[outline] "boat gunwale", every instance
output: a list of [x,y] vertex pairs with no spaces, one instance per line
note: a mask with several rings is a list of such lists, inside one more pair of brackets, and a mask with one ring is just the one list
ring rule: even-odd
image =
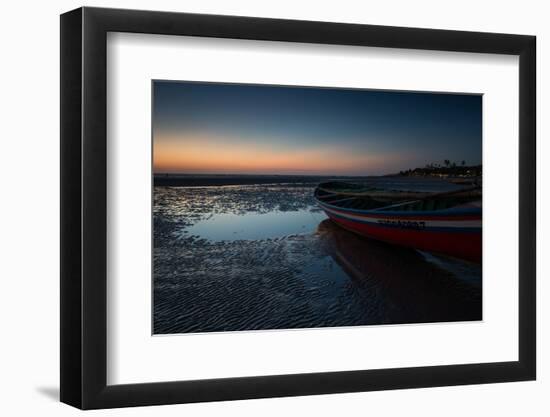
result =
[[381,208],[367,210],[365,209],[358,209],[346,208],[320,201],[316,195],[314,198],[321,207],[325,206],[329,208],[347,212],[371,215],[379,217],[383,216],[400,217],[434,216],[439,217],[449,216],[453,217],[467,215],[477,215],[481,216],[482,212],[482,208],[473,207],[471,208],[450,208],[438,210],[422,210],[406,211],[384,210]]
[[[400,203],[391,203],[385,206],[370,209],[348,208],[333,204],[327,201],[322,201],[319,195],[319,190],[328,193],[333,193],[334,195],[345,194],[357,199],[367,196],[366,194],[360,194],[334,193],[329,189],[325,188],[326,183],[321,183],[316,188],[314,192],[314,198],[321,208],[325,206],[333,210],[338,210],[345,212],[362,214],[370,216],[383,217],[448,217],[455,218],[461,216],[482,216],[482,207],[465,207],[459,208],[460,206],[436,210],[387,210],[386,208],[394,207]],[[426,192],[412,193],[417,195],[417,197],[403,203],[410,204],[433,197],[441,197],[465,193],[471,193],[482,189],[479,185],[470,188],[451,191],[434,194]],[[411,195],[411,192],[402,192],[407,196]],[[401,190],[396,193],[401,195]],[[482,198],[480,194],[479,201]]]

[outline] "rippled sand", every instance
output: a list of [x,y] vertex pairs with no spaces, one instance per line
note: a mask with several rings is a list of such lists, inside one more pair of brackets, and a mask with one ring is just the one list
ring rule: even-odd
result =
[[202,187],[154,187],[154,334],[271,329],[279,329],[450,321],[481,320],[481,268],[475,265],[426,256],[418,252],[362,238],[335,226],[330,220],[323,220],[306,232],[299,228],[294,234],[256,240],[211,240],[187,233],[191,226],[217,214],[234,214],[309,211],[321,215],[312,198],[313,187],[304,185],[276,186],[256,186]]

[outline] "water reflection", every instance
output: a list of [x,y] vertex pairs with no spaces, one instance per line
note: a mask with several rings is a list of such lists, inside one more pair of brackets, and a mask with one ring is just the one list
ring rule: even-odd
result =
[[272,211],[265,213],[252,213],[240,214],[228,213],[214,214],[207,218],[199,221],[187,228],[183,232],[213,241],[242,240],[256,240],[282,237],[294,234],[312,233],[326,216],[323,212],[308,209],[293,211]]
[[372,301],[372,291],[376,292],[378,298],[384,300],[387,312],[386,321],[395,323],[476,320],[482,319],[480,266],[460,262],[461,270],[468,273],[469,280],[463,280],[453,273],[453,261],[438,258],[438,263],[430,261],[427,257],[415,250],[387,244],[358,236],[339,227],[329,220],[325,220],[318,226],[318,232],[325,244],[325,249],[331,256],[347,273],[351,279],[359,297],[364,297],[367,304]]

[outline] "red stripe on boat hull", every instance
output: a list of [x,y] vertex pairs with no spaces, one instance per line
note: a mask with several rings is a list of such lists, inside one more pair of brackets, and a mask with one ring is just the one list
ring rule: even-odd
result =
[[418,214],[416,213],[412,215],[406,211],[399,215],[393,214],[384,214],[383,212],[369,213],[371,214],[359,212],[361,211],[354,212],[347,210],[343,210],[338,208],[328,206],[332,210],[338,212],[342,214],[352,214],[358,216],[364,217],[367,219],[371,218],[378,219],[394,219],[399,217],[404,220],[410,217],[414,217],[415,220],[426,220],[449,221],[479,220],[481,216],[477,213],[468,215],[441,215],[435,216],[433,215],[429,216]]
[[416,249],[444,254],[471,261],[480,263],[482,255],[482,237],[481,233],[463,232],[456,231],[450,232],[408,229],[404,228],[388,227],[372,224],[357,222],[332,215],[329,211],[327,214],[334,222],[351,231],[366,237],[398,245],[412,247]]

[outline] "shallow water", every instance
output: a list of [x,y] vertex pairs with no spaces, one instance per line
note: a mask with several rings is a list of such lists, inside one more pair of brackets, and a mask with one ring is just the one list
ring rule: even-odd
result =
[[251,213],[243,214],[223,213],[215,214],[206,219],[199,221],[182,231],[191,235],[196,235],[212,241],[239,240],[254,240],[283,237],[289,235],[299,233],[310,233],[314,232],[318,224],[327,217],[323,213],[310,211],[310,209],[293,211],[273,211],[266,213]]
[[[385,244],[357,236],[334,225],[315,204],[313,198],[313,185],[301,184],[206,187],[154,187],[154,330],[155,334],[271,329],[278,329],[449,321],[481,320],[481,266]],[[426,181],[417,181],[417,189],[423,189],[455,186]],[[398,184],[392,186],[412,188],[408,178]]]

